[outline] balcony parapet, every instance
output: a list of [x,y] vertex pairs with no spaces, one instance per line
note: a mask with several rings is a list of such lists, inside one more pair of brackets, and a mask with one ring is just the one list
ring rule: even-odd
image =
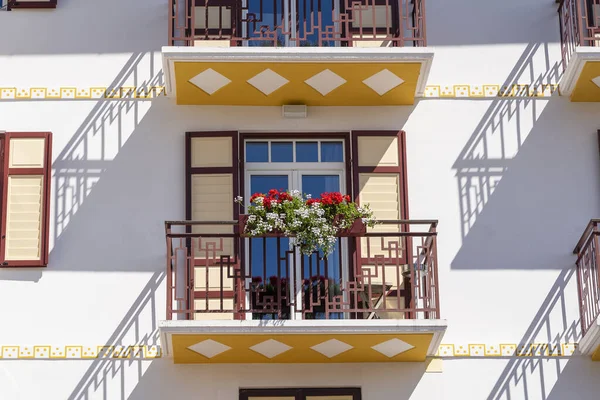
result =
[[562,59],[564,72],[560,82],[560,91],[562,95],[570,96],[572,102],[600,102],[600,0],[561,0],[558,9],[559,15]]
[[426,25],[424,0],[302,0],[298,1],[282,0],[269,1],[263,0],[250,1],[222,0],[209,1],[203,0],[169,0],[169,43],[173,46],[221,46],[322,47],[349,46],[362,47],[426,47]]
[[440,318],[437,263],[437,220],[393,220],[384,221],[357,237],[338,238],[335,250],[327,258],[318,252],[308,255],[301,254],[295,246],[293,237],[241,237],[238,232],[238,221],[166,221],[165,228],[167,251],[167,321],[160,323],[161,337],[167,348],[167,355],[173,356],[176,363],[347,362],[424,361],[426,357],[435,355],[447,324]]
[[599,247],[598,238],[600,234],[598,227],[600,223],[600,219],[592,219],[589,223],[584,231],[573,252],[577,257],[576,265],[577,269],[577,282],[578,288],[582,339],[579,344],[579,349],[582,353],[591,355],[595,361],[600,361],[600,283],[599,276],[600,266]]

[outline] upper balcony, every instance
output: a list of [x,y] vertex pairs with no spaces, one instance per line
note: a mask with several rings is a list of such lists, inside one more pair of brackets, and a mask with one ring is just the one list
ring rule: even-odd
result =
[[574,252],[577,256],[576,267],[577,265],[577,280],[579,296],[581,327],[583,336],[579,344],[579,349],[582,353],[587,354],[592,356],[593,360],[600,361],[600,283],[599,275],[600,269],[600,253],[599,238],[600,234],[598,227],[600,220],[594,219],[588,224],[574,250]]
[[209,46],[316,47],[422,47],[426,45],[424,0],[239,0],[170,0],[169,40],[171,46]]
[[600,0],[561,0],[558,8],[560,24],[561,46],[563,66],[565,71],[560,83],[560,87],[562,95],[569,95],[572,102],[600,102]]
[[302,105],[309,106],[369,106],[410,105],[424,93],[433,53],[426,48],[424,0],[244,0],[170,0],[169,45],[163,49],[163,67],[166,77],[166,93],[181,105],[238,105],[261,106]]
[[339,237],[335,251],[327,258],[316,252],[309,256],[300,254],[291,237],[268,237],[250,238],[240,237],[236,222],[166,222],[167,260],[167,320],[161,324],[162,341],[167,344],[167,354],[173,356],[176,363],[355,362],[422,361],[435,354],[447,325],[440,318],[437,263],[437,221],[385,221],[357,237]]

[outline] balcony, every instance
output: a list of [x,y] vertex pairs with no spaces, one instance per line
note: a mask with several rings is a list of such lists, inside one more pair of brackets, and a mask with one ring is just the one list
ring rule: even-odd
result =
[[212,46],[331,47],[341,46],[354,47],[426,47],[424,0],[300,0],[296,1],[282,0],[248,0],[244,1],[226,0],[169,0],[170,13],[169,38],[171,46]]
[[561,0],[558,10],[559,14],[562,58],[565,71],[560,83],[561,93],[570,96],[572,102],[600,102],[600,0]]
[[163,65],[166,76],[166,93],[181,105],[237,105],[260,106],[302,105],[311,106],[368,106],[413,105],[415,97],[423,96],[433,55],[426,47],[424,0],[275,0],[271,1],[255,0],[239,1],[227,0],[170,0],[169,46],[163,48]]
[[577,254],[577,278],[579,297],[582,338],[578,346],[580,351],[585,354],[591,355],[594,361],[600,361],[600,282],[599,277],[600,267],[599,246],[598,239],[599,235],[598,226],[600,220],[594,219],[589,223],[574,250],[574,254]]
[[161,324],[162,341],[166,344],[166,353],[174,358],[175,363],[286,363],[422,361],[435,354],[447,325],[440,317],[437,265],[437,221],[386,221],[358,237],[338,238],[336,250],[327,258],[319,254],[301,255],[294,245],[294,238],[283,237],[253,238],[239,237],[236,222],[166,222],[167,260],[167,320]]

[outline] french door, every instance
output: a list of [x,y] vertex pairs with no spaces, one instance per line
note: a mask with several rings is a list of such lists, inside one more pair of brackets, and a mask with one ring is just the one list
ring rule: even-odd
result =
[[[348,272],[346,257],[347,240],[338,240],[333,252],[327,257],[319,251],[309,255],[302,255],[294,245],[294,238],[247,238],[246,267],[248,279],[245,287],[256,288],[254,294],[251,289],[247,294],[246,303],[253,309],[274,307],[277,312],[252,312],[245,317],[256,319],[280,319],[325,318],[325,295],[329,298],[341,295],[343,282],[347,282]],[[287,190],[297,190],[306,195],[317,197],[326,192],[346,192],[342,141],[296,141],[280,142],[247,142],[246,149],[245,178],[245,198],[247,202],[253,193],[267,193],[270,189]],[[257,158],[257,147],[266,147],[262,151],[270,153]],[[342,313],[330,313],[328,318],[342,318]],[[310,156],[311,150],[316,152],[314,157]],[[286,155],[289,150],[294,153]],[[264,298],[259,300],[259,294]]]
[[[319,46],[319,32],[325,31],[326,27],[336,27],[335,32],[339,32],[338,23],[340,10],[339,9],[340,2],[335,0],[307,0],[299,2],[292,0],[242,0],[242,36],[251,40],[246,43],[250,46],[260,46],[271,45],[280,47],[299,46]],[[328,46],[334,43],[327,42]]]

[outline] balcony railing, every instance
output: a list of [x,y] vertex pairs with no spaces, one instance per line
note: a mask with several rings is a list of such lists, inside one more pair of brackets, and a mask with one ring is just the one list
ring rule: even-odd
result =
[[585,335],[590,327],[600,314],[600,289],[599,272],[600,268],[599,251],[600,249],[598,241],[599,232],[598,229],[599,219],[593,219],[589,223],[574,250],[574,254],[577,254],[577,277],[582,335]]
[[564,69],[566,66],[577,46],[600,46],[600,0],[561,0],[558,10],[559,14],[562,56]]
[[300,254],[294,243],[294,238],[283,237],[253,238],[239,237],[236,221],[215,222],[165,221],[167,248],[167,319],[275,319],[440,319],[437,268],[437,221],[398,220],[383,222],[360,237],[339,238],[334,252],[327,257],[316,252],[309,256]]
[[182,46],[204,46],[208,45],[231,46],[318,46],[391,47],[426,46],[425,0],[169,0],[170,17],[169,26],[169,40],[171,45]]

